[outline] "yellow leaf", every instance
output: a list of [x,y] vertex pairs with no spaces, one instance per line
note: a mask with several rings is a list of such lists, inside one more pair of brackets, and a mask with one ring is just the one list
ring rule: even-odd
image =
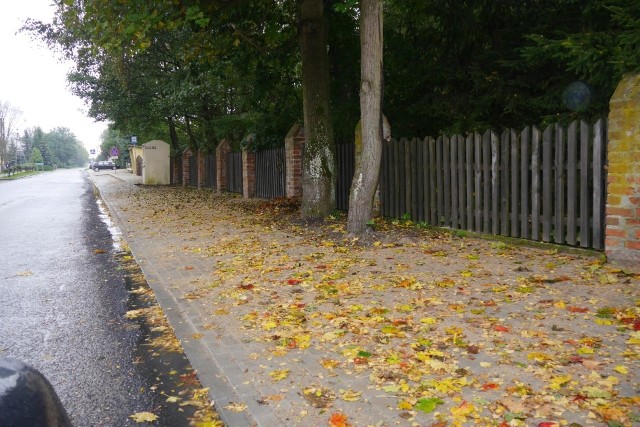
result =
[[296,335],[295,338],[298,348],[303,349],[310,347],[311,337],[311,335],[307,334],[299,334],[301,335]]
[[437,320],[434,318],[430,317],[420,318],[420,322],[426,325],[432,325],[437,323]]
[[468,402],[464,401],[459,405],[451,408],[450,410],[455,420],[461,422],[466,422],[466,417],[473,413],[475,409],[474,405]]
[[569,375],[562,376],[558,376],[551,379],[551,383],[550,388],[553,390],[558,390],[572,379],[572,375],[568,374]]
[[336,360],[330,359],[322,359],[320,362],[320,363],[324,368],[329,369],[333,369],[340,365],[340,362]]
[[158,416],[150,412],[140,412],[132,415],[128,418],[132,418],[135,422],[140,423],[149,422],[153,422],[157,420]]
[[347,390],[342,393],[342,399],[349,402],[359,401],[362,393],[357,391],[351,390]]
[[566,304],[562,301],[558,301],[554,303],[554,306],[557,308],[563,309],[566,308]]
[[271,320],[264,323],[263,328],[265,330],[269,330],[273,329],[277,327],[277,323],[275,321]]
[[402,401],[398,403],[398,409],[403,410],[411,410],[413,409],[413,405],[410,402],[406,401]]
[[248,406],[245,404],[232,402],[227,405],[224,408],[231,411],[236,413],[241,412],[247,409]]
[[619,365],[614,368],[614,370],[617,372],[624,375],[628,374],[628,369],[627,367],[622,365]]
[[173,403],[175,403],[179,401],[180,399],[179,397],[175,396],[169,396],[166,400],[166,402]]
[[141,309],[137,309],[135,310],[131,310],[127,312],[126,312],[124,317],[128,319],[132,319],[140,317],[143,314],[143,310]]
[[627,343],[633,345],[640,345],[640,331],[635,331],[637,332],[634,332],[629,340],[627,340]]
[[279,381],[285,379],[288,375],[290,371],[289,369],[285,369],[281,370],[276,370],[269,373],[269,374],[275,381]]
[[539,352],[531,352],[533,353],[529,353],[527,357],[529,360],[533,360],[537,362],[543,362],[548,361],[553,359],[553,357],[547,354]]
[[589,347],[584,346],[578,349],[577,348],[577,353],[580,354],[594,354],[594,350],[593,349]]

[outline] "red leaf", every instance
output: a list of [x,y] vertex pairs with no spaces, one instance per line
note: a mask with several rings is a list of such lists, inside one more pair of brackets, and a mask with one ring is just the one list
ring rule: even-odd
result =
[[349,427],[350,425],[347,421],[347,416],[344,414],[340,412],[336,412],[331,415],[331,416],[329,420],[329,426],[332,427]]
[[495,331],[502,332],[509,332],[511,331],[509,327],[507,327],[500,325],[495,325],[494,328]]
[[538,427],[557,427],[560,425],[556,422],[542,422],[538,424]]
[[296,285],[302,282],[300,279],[288,279],[287,282],[290,285]]
[[499,385],[495,383],[486,383],[481,386],[482,391],[486,391],[498,389],[499,387]]
[[589,311],[589,309],[587,308],[572,306],[568,307],[567,306],[567,310],[570,312],[577,313],[585,313]]

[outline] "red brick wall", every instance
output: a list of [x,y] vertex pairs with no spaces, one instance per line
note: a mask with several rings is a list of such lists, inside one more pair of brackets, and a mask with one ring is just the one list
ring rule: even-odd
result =
[[191,149],[188,149],[183,152],[182,157],[182,186],[186,186],[190,185],[190,175],[189,173],[190,169],[190,165],[189,158],[193,155]]
[[619,84],[610,102],[610,110],[608,124],[608,161],[605,251],[609,260],[633,264],[640,266],[640,74],[625,76]]
[[298,197],[302,195],[302,173],[304,140],[304,131],[302,127],[298,125],[294,125],[289,132],[285,139],[286,174],[286,197]]
[[222,140],[216,148],[216,156],[217,190],[218,192],[227,191],[227,171],[226,169],[227,153],[231,151],[231,147],[227,140]]
[[200,189],[204,188],[205,184],[205,160],[206,154],[205,150],[201,149],[198,152],[198,159],[197,163],[198,167],[198,189]]
[[242,169],[243,177],[243,198],[250,198],[255,195],[256,181],[255,165],[256,163],[256,156],[254,152],[250,152],[246,150],[243,150],[242,155],[243,171]]

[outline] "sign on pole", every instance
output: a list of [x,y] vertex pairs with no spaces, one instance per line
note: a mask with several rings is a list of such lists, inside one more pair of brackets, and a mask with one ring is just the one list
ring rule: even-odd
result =
[[117,147],[112,147],[110,150],[110,156],[113,157],[117,157],[119,155],[119,151]]

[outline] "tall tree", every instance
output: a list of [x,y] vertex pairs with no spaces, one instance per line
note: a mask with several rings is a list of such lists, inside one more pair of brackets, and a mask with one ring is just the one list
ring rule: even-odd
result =
[[327,51],[327,26],[323,15],[323,0],[298,0],[298,17],[300,49],[302,57],[302,76],[305,146],[302,182],[303,191],[302,200],[302,216],[306,218],[321,218],[331,213],[335,207],[335,143],[333,137],[333,126],[330,106],[329,63]]
[[362,143],[361,151],[356,145],[356,160],[355,171],[350,192],[347,231],[354,234],[362,234],[367,228],[367,223],[372,219],[374,197],[378,182],[382,152],[383,130],[382,100],[383,92],[383,19],[382,0],[360,0],[361,75],[360,98],[361,122],[361,141],[356,140],[356,144]]
[[21,116],[21,111],[15,107],[14,107],[7,101],[0,100],[0,168],[4,168],[4,164],[8,162],[7,153],[9,146],[9,142],[11,139],[11,135],[16,132],[15,126],[16,120]]

